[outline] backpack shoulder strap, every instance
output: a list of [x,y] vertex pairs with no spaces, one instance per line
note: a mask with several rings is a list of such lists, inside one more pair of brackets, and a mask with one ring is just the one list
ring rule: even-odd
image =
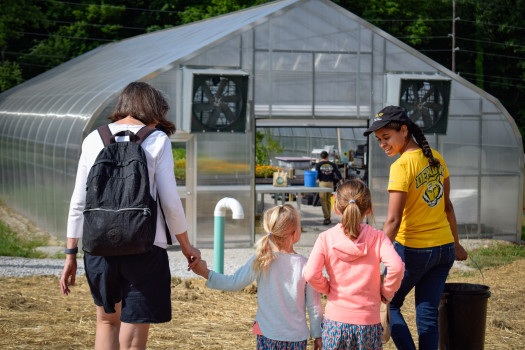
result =
[[167,244],[169,245],[173,245],[173,243],[171,237],[171,236],[164,212],[162,206],[158,192],[157,190],[157,200],[159,204],[160,209],[162,214],[162,221],[164,221],[166,237],[167,239]]
[[136,136],[136,143],[140,145],[150,134],[157,130],[157,129],[148,126],[144,126],[135,134]]
[[111,132],[108,125],[106,124],[104,125],[103,125],[98,128],[97,129],[102,140],[104,144],[104,146],[108,146],[111,142],[112,133]]

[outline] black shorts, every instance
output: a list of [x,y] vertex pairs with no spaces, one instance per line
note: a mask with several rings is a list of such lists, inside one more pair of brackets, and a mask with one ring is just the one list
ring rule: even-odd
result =
[[121,321],[127,323],[162,323],[171,321],[171,278],[167,250],[153,245],[152,250],[143,254],[107,257],[93,256],[84,252],[84,259],[86,275],[95,304],[103,307],[106,313],[116,313],[115,304],[122,301]]

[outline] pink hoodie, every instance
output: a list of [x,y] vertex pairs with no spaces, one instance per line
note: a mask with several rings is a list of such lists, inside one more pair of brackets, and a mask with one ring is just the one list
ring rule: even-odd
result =
[[[357,325],[372,325],[380,322],[380,312],[381,294],[386,298],[391,299],[399,287],[404,273],[404,264],[386,235],[381,231],[377,230],[366,224],[361,224],[359,239],[352,240],[344,234],[342,224],[338,224],[330,229],[320,234],[313,248],[304,271],[304,277],[313,288],[322,293],[329,295],[325,310],[325,318],[339,322]],[[380,280],[380,261],[387,267],[387,275],[382,286]],[[325,266],[329,279],[322,274]]]

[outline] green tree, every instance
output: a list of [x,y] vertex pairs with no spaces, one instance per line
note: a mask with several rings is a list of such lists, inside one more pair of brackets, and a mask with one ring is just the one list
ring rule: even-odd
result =
[[40,7],[36,5],[36,1],[28,0],[0,0],[0,91],[6,90],[23,81],[22,73],[22,69],[18,63],[20,52],[27,48],[26,33],[42,27],[45,17]]
[[186,7],[182,13],[181,16],[182,23],[188,23],[212,17],[228,13],[264,3],[270,2],[272,0],[205,0],[197,4]]
[[58,26],[56,30],[45,39],[35,44],[23,58],[25,62],[42,64],[53,67],[95,48],[101,44],[113,41],[118,37],[121,26],[117,24],[124,12],[126,6],[120,6],[110,5],[102,3],[101,5],[93,4],[75,8],[68,8],[67,11],[72,15],[73,19],[72,23]]
[[2,61],[6,60],[5,55],[6,51],[11,44],[24,36],[24,31],[28,28],[39,27],[44,18],[40,8],[31,0],[2,0],[0,3],[0,57]]
[[0,93],[10,88],[19,84],[23,81],[21,69],[17,63],[6,61],[0,63]]

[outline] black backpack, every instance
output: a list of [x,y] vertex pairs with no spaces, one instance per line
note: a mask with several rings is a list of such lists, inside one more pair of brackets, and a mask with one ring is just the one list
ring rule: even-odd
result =
[[[97,129],[104,143],[104,147],[97,157],[88,175],[86,185],[86,200],[84,214],[82,249],[91,255],[104,256],[111,256],[137,254],[149,251],[153,245],[156,233],[157,209],[157,202],[151,197],[147,160],[141,144],[155,129],[147,126],[143,127],[135,134],[130,131],[121,131],[113,136],[107,124]],[[129,136],[129,142],[115,142],[115,136]],[[167,231],[168,243],[171,244],[171,237]]]

